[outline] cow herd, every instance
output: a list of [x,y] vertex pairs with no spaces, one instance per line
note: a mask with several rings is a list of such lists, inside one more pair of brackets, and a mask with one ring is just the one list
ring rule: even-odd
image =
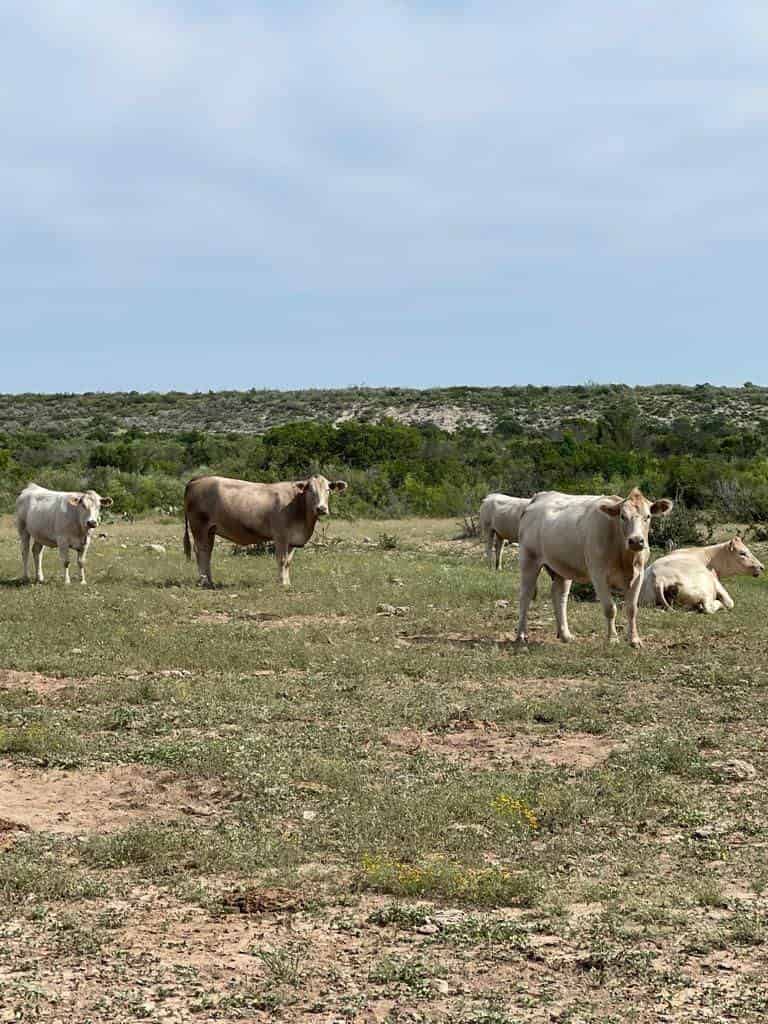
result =
[[[650,501],[636,488],[626,497],[569,495],[552,491],[536,493],[530,500],[492,492],[480,504],[479,523],[490,565],[500,570],[504,545],[509,541],[518,545],[521,578],[518,641],[528,641],[528,612],[542,568],[550,577],[558,639],[572,640],[567,618],[567,601],[573,580],[592,584],[605,613],[609,641],[617,641],[614,590],[624,594],[628,640],[634,647],[641,644],[637,626],[638,605],[654,605],[667,609],[674,604],[706,612],[733,607],[733,601],[722,584],[722,576],[741,574],[760,575],[764,567],[738,536],[719,545],[675,550],[648,566],[650,520],[670,513],[674,503],[668,499]],[[216,535],[242,546],[269,541],[274,543],[281,583],[289,586],[291,560],[295,549],[307,545],[319,518],[329,515],[330,493],[346,491],[346,482],[315,475],[301,481],[257,483],[216,476],[195,477],[186,485],[184,503],[185,527],[183,545],[188,560],[194,547],[201,586],[212,587],[211,558]],[[16,522],[21,544],[24,581],[29,579],[29,555],[31,546],[36,582],[43,582],[42,553],[45,546],[59,549],[65,583],[69,584],[70,551],[76,552],[81,584],[85,584],[85,560],[92,533],[99,524],[101,511],[113,502],[91,490],[80,492],[51,491],[30,482],[16,501]]]
[[518,544],[521,578],[518,641],[527,642],[527,614],[542,568],[550,575],[558,638],[566,642],[572,639],[567,620],[567,599],[573,581],[592,584],[605,613],[609,641],[616,641],[614,590],[624,595],[627,618],[627,638],[632,646],[641,646],[637,625],[638,604],[670,609],[674,603],[709,614],[735,604],[720,580],[724,576],[742,574],[759,576],[765,568],[739,537],[712,546],[676,549],[647,566],[649,551],[648,537],[652,517],[669,515],[674,505],[668,498],[651,502],[636,488],[627,497],[570,495],[557,492],[539,492],[529,500],[492,492],[481,502],[479,525],[489,563],[499,570],[504,545],[508,541]]

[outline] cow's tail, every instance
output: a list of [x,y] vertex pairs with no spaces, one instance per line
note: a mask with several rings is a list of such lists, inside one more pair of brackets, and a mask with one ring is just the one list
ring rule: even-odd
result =
[[185,523],[185,527],[183,539],[183,549],[187,560],[191,560],[192,554],[192,549],[189,532],[188,518],[185,509],[185,515],[184,519]]
[[188,494],[190,485],[196,477],[192,480],[188,481],[185,487],[184,500],[184,519],[185,527],[183,539],[183,548],[187,561],[191,560],[192,554],[192,548],[189,531],[188,512]]

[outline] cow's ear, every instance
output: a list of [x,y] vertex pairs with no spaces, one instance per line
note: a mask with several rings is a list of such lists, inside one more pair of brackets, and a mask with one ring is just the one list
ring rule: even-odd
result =
[[618,517],[620,513],[622,501],[611,504],[600,504],[600,510],[605,514],[612,517]]
[[736,536],[730,540],[729,545],[729,550],[733,551],[737,551],[737,542],[741,539],[737,536]]
[[107,508],[113,506],[113,499],[109,496],[100,498],[100,506],[103,508]]
[[342,480],[333,481],[329,484],[330,490],[341,492],[347,490],[348,486],[347,482]]
[[305,493],[309,485],[309,480],[302,480],[300,481],[294,481],[294,486],[299,490],[297,491],[301,494]]
[[81,502],[81,495],[72,495],[66,500],[70,506],[77,507]]
[[673,501],[669,499],[661,499],[651,504],[650,512],[652,516],[666,516],[671,512],[674,505]]

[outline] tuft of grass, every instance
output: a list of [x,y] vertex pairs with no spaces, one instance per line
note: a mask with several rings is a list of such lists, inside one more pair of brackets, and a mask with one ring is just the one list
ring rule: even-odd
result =
[[359,879],[362,888],[408,897],[435,896],[486,906],[516,906],[527,907],[533,905],[539,893],[539,886],[528,872],[514,872],[498,867],[473,868],[440,858],[420,863],[404,863],[383,855],[368,855],[363,856]]
[[392,903],[378,909],[370,914],[367,919],[368,923],[380,926],[394,925],[402,929],[410,929],[421,926],[429,922],[430,916],[424,909],[416,906],[404,905],[400,903]]
[[253,951],[253,956],[260,961],[271,984],[281,986],[298,987],[306,977],[305,967],[307,948],[302,945],[293,945],[269,949],[261,949]]
[[398,535],[385,532],[380,532],[377,538],[377,544],[380,549],[390,551],[400,550],[401,542]]
[[434,975],[434,971],[423,961],[417,957],[404,959],[391,956],[385,956],[369,970],[368,979],[375,984],[388,985],[398,984],[403,985],[412,990],[419,990],[424,994],[428,989],[427,981]]
[[67,863],[63,847],[51,848],[33,841],[26,841],[4,851],[0,857],[0,902],[17,906],[19,901],[32,898],[49,901],[57,901],[94,898],[104,895],[106,887],[102,879],[95,878],[78,867]]

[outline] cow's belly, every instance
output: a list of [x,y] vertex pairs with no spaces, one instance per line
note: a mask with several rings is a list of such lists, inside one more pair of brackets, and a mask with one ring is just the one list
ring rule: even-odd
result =
[[220,524],[216,523],[216,533],[223,538],[232,542],[240,546],[246,546],[266,542],[273,539],[269,532],[258,532],[241,524],[231,523]]
[[33,542],[37,543],[50,548],[56,548],[59,544],[59,540],[45,531],[35,530],[34,528],[28,527],[28,531]]
[[557,575],[569,580],[580,582],[590,582],[591,578],[587,569],[583,566],[574,565],[571,560],[567,561],[556,557],[550,557],[544,559],[545,566]]

